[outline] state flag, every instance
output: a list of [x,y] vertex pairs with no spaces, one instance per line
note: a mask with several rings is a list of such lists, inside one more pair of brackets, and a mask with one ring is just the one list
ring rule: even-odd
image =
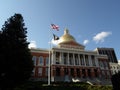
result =
[[54,40],[59,40],[59,37],[54,34],[53,33]]

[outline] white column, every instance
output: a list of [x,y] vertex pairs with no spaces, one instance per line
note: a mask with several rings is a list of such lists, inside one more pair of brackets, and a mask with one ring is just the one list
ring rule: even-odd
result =
[[69,53],[67,53],[67,64],[70,65],[69,58]]
[[72,60],[74,66],[75,64],[75,54],[73,52],[73,62]]
[[53,59],[54,61],[53,56],[54,58],[53,54],[54,54],[52,50],[51,57],[51,64],[53,64]]
[[80,57],[79,53],[78,56],[79,64],[81,67]]
[[55,60],[56,60],[55,53],[56,52],[52,51],[51,63],[52,64],[54,64]]
[[83,55],[84,66],[85,65],[86,67],[85,55]]
[[63,64],[62,61],[63,63],[63,59],[62,52],[60,52],[60,64]]
[[98,64],[98,60],[95,55],[95,63],[97,67],[99,66]]
[[91,55],[88,55],[89,65],[92,66],[92,64]]

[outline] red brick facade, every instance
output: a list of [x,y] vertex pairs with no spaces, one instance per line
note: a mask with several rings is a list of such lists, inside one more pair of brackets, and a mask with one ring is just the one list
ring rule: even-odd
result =
[[[111,78],[110,65],[109,67],[108,57],[105,55],[100,55],[98,52],[94,51],[87,51],[83,49],[86,47],[80,44],[75,41],[74,37],[69,34],[68,30],[65,30],[65,32],[63,36],[61,36],[60,41],[60,42],[57,47],[54,47],[49,50],[41,49],[31,49],[31,53],[33,57],[34,65],[33,77],[40,80],[48,80],[48,63],[50,60],[50,75],[51,81],[70,81],[74,81],[74,79],[83,80],[92,80],[96,79],[96,78],[100,80],[103,79],[109,79]],[[52,54],[50,55],[49,55],[49,51]],[[50,56],[50,59],[49,57]]]

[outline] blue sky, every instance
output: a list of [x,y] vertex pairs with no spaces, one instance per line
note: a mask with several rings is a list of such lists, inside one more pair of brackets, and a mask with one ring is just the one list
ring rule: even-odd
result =
[[5,21],[16,13],[19,13],[23,15],[25,25],[27,28],[28,34],[27,32],[28,40],[30,43],[38,48],[49,48],[49,44],[48,43],[50,39],[50,29],[51,31],[50,24],[53,23],[60,26],[59,31],[57,31],[53,30],[52,32],[58,36],[62,35],[65,28],[68,28],[70,33],[71,34],[75,37],[76,41],[86,46],[86,50],[93,50],[97,47],[105,47],[114,48],[118,59],[120,59],[120,44],[119,40],[120,34],[120,0],[0,0],[0,24],[1,28]]

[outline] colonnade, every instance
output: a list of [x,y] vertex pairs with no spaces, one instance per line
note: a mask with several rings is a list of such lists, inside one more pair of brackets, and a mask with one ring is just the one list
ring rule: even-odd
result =
[[75,65],[80,66],[97,66],[98,67],[99,66],[98,61],[98,60],[95,55],[89,54],[74,53],[70,52],[53,52],[52,57],[51,61],[52,60],[51,64],[55,64],[66,65],[72,65],[77,66]]

